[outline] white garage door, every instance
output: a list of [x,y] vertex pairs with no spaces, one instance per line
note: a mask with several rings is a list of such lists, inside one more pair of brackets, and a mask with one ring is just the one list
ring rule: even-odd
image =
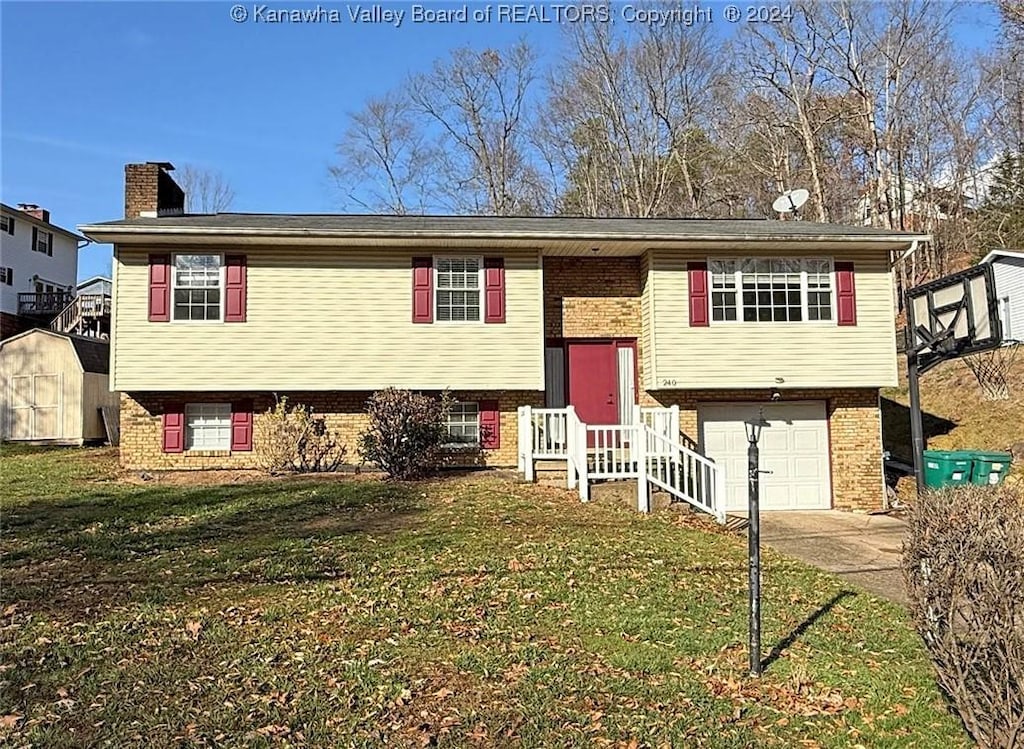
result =
[[747,510],[747,442],[744,421],[756,418],[760,409],[771,426],[763,428],[760,441],[760,469],[772,472],[761,474],[760,495],[761,508],[766,510],[827,509],[831,506],[831,494],[827,421],[824,401],[794,403],[732,404],[710,404],[699,406],[698,413],[701,426],[703,451],[724,468],[726,480],[726,510],[731,511]]

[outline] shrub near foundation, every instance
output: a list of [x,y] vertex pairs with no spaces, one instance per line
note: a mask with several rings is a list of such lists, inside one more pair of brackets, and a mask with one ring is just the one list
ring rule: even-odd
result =
[[295,472],[325,472],[337,470],[345,459],[347,452],[346,448],[338,443],[336,436],[327,428],[325,419],[314,416],[310,407],[301,404],[289,408],[287,397],[283,397],[256,422],[257,459],[260,466],[272,474]]
[[937,678],[969,731],[981,747],[1006,749],[1024,746],[1024,496],[1018,488],[1006,485],[995,487],[969,485],[923,495],[911,513],[904,548],[903,567],[914,620],[936,670]]
[[393,478],[405,480],[419,478],[430,473],[437,468],[441,461],[443,445],[448,438],[446,422],[449,399],[447,394],[437,398],[394,388],[374,392],[367,402],[367,409],[370,419],[370,426],[360,437],[360,452],[363,458],[374,463]]

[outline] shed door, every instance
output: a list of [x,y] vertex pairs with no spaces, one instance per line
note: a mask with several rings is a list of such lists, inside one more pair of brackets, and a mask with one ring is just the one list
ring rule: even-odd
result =
[[725,470],[726,506],[727,511],[743,511],[747,509],[747,442],[744,422],[757,416],[760,409],[771,426],[763,429],[760,440],[760,468],[771,473],[761,473],[760,490],[761,508],[767,510],[828,509],[831,505],[831,495],[828,427],[824,401],[761,404],[709,404],[698,407],[704,452]]
[[32,375],[25,376],[12,376],[10,382],[11,396],[10,400],[11,406],[10,417],[10,440],[32,440],[32,418],[33,396]]
[[43,440],[60,438],[61,386],[61,375],[57,374],[15,376],[11,378],[11,395],[10,432],[12,440]]

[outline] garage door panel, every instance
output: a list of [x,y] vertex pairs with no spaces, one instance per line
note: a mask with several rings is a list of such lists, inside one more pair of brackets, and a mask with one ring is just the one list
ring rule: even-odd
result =
[[724,468],[726,488],[726,506],[728,510],[745,510],[747,506],[747,442],[744,421],[757,417],[761,411],[772,426],[763,428],[760,444],[760,465],[762,470],[772,471],[761,476],[761,508],[766,509],[823,509],[831,506],[828,433],[824,402],[756,404],[708,404],[699,406],[702,446],[705,453]]

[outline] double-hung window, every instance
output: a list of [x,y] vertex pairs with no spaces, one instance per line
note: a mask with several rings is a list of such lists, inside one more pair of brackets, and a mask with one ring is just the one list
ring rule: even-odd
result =
[[37,230],[34,233],[34,238],[35,244],[33,248],[34,251],[51,256],[53,251],[53,236],[52,232]]
[[437,321],[454,322],[480,322],[482,308],[481,297],[481,260],[477,257],[441,257],[436,260],[435,308]]
[[456,402],[450,406],[447,419],[448,439],[448,444],[452,446],[474,446],[479,444],[480,440],[479,417],[479,405],[475,402]]
[[6,233],[10,235],[14,235],[15,220],[11,217],[5,215],[0,217],[0,232]]
[[205,321],[222,319],[223,285],[223,273],[221,256],[217,254],[180,254],[174,256],[173,277],[173,321]]
[[833,299],[834,295],[832,260],[828,258],[748,258],[740,259],[709,260],[712,321],[775,322],[827,321],[833,319]]
[[222,451],[229,450],[231,446],[231,405],[227,403],[200,403],[186,405],[185,416],[186,427],[185,450],[213,450]]

